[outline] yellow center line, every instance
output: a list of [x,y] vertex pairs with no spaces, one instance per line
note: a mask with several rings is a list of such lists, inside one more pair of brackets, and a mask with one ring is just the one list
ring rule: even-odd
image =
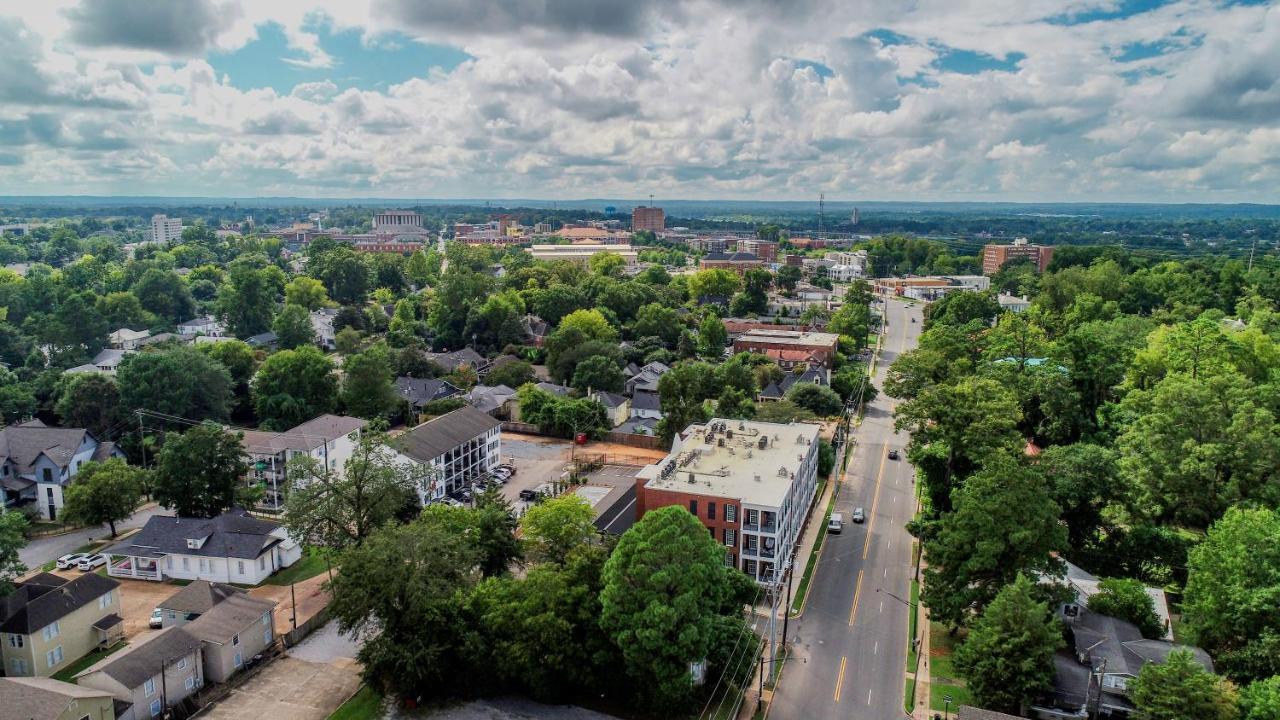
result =
[[860,597],[860,593],[863,576],[863,571],[860,570],[856,581],[855,592],[848,623],[851,627],[854,623]]
[[868,557],[870,542],[871,542],[881,485],[887,457],[887,450],[882,455],[882,460],[877,474],[875,491],[873,499],[873,503],[868,520],[866,538],[864,544],[864,550],[862,556],[864,560]]
[[841,700],[842,685],[845,673],[847,661],[847,658],[842,656],[840,663],[837,680],[834,692],[834,702],[837,703]]

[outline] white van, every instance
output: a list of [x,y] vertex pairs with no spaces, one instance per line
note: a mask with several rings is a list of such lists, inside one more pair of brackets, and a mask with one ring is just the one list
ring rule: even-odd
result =
[[829,534],[841,534],[843,527],[843,517],[841,513],[832,513],[829,518],[827,529]]

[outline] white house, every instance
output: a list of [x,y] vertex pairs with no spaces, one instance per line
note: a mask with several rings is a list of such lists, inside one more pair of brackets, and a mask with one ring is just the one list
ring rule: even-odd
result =
[[108,575],[113,577],[161,581],[166,578],[257,585],[277,570],[291,565],[301,557],[301,549],[280,524],[251,517],[244,510],[234,509],[214,518],[192,518],[153,515],[139,533],[104,551],[108,559]]
[[364,419],[325,414],[283,432],[249,430],[243,431],[242,445],[249,460],[249,468],[245,479],[250,486],[263,485],[265,493],[259,507],[278,511],[283,506],[287,489],[287,467],[290,460],[307,454],[329,470],[340,470],[352,455],[362,430],[368,424]]
[[178,324],[176,329],[178,334],[184,336],[192,336],[201,335],[213,337],[222,337],[226,335],[226,327],[222,322],[210,316],[203,316]]
[[399,462],[427,466],[431,469],[430,488],[418,490],[423,503],[443,500],[446,495],[470,488],[473,483],[487,475],[500,461],[500,422],[487,414],[468,405],[428,421],[390,440],[389,445],[397,454]]
[[645,419],[660,420],[663,416],[660,405],[660,399],[657,392],[636,392],[632,397],[629,414],[630,419]]
[[325,308],[311,311],[310,320],[315,336],[317,345],[328,350],[333,350],[336,346],[336,333],[334,327],[334,321],[339,310],[335,308]]
[[108,339],[112,347],[117,349],[129,351],[138,349],[140,341],[145,339],[151,336],[150,331],[146,329],[137,331],[127,328],[121,328],[109,334]]
[[35,503],[44,519],[55,520],[63,505],[63,492],[83,464],[90,461],[104,461],[113,457],[123,458],[124,454],[112,442],[101,442],[85,429],[48,427],[37,419],[0,430],[0,496],[4,508],[11,508],[20,504]]
[[1028,298],[1001,293],[997,297],[997,301],[1001,308],[1015,313],[1019,313],[1023,312],[1029,308],[1031,303]]

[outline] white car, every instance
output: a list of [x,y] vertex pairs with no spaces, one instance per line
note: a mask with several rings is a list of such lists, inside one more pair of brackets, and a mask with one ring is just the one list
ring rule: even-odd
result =
[[88,556],[86,553],[71,553],[58,558],[55,564],[57,569],[68,569],[77,566],[80,560]]
[[94,554],[86,556],[79,561],[77,565],[78,569],[83,572],[88,572],[105,565],[108,562],[105,556],[101,554]]
[[152,614],[149,619],[149,628],[156,629],[163,627],[163,610],[158,607],[154,609]]

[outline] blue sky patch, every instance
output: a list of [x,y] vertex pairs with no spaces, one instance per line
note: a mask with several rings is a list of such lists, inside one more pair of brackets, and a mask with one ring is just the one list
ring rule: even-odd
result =
[[318,34],[320,47],[333,58],[333,67],[323,68],[302,67],[287,60],[301,61],[307,59],[302,52],[289,47],[282,27],[275,23],[266,23],[257,27],[257,38],[231,53],[212,53],[207,60],[219,76],[228,76],[232,85],[240,89],[271,87],[281,94],[288,94],[297,84],[329,80],[341,89],[385,90],[390,86],[427,73],[434,68],[451,70],[471,57],[460,49],[446,45],[422,44],[400,34],[381,35],[367,46],[362,40],[360,30],[353,29],[335,33],[327,23],[306,29]]
[[885,28],[881,28],[864,33],[864,37],[872,38],[878,41],[884,46],[888,46],[909,44],[913,42],[911,38]]
[[1068,25],[1075,25],[1093,22],[1122,19],[1154,10],[1170,3],[1170,0],[1118,0],[1108,3],[1102,3],[1091,9],[1076,13],[1058,15],[1047,19],[1051,24]]
[[1011,52],[1002,59],[983,53],[967,50],[951,48],[944,48],[935,64],[943,71],[964,74],[976,74],[987,71],[1015,72],[1019,63],[1026,58],[1025,54],[1018,52]]
[[807,60],[795,60],[794,64],[797,69],[812,68],[819,77],[824,79],[832,77],[834,73],[832,69],[826,65],[815,61]]

